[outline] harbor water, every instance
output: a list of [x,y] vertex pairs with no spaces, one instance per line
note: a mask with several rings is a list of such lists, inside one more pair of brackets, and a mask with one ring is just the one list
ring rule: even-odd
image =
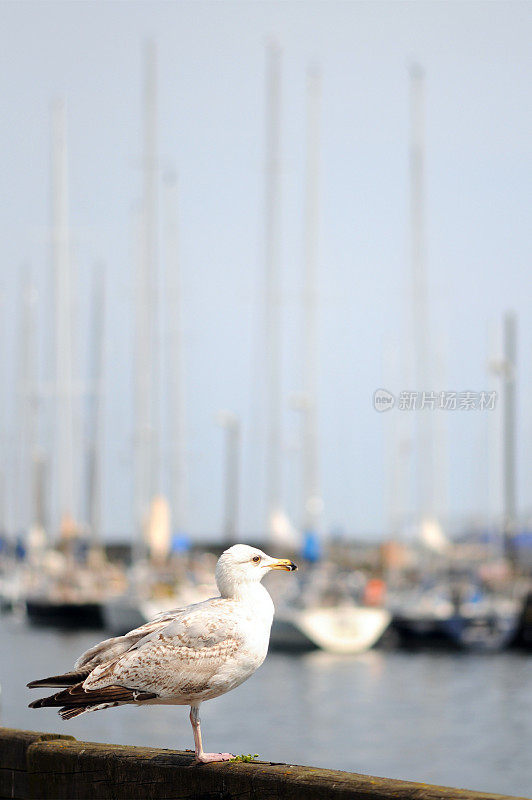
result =
[[[304,764],[438,784],[524,796],[532,796],[532,676],[530,656],[509,652],[492,655],[373,650],[357,657],[332,656],[320,651],[299,656],[271,653],[259,671],[238,689],[202,706],[203,737],[208,750],[229,750],[235,753],[258,753],[263,760]],[[69,668],[81,652],[105,636],[97,632],[66,633],[33,628],[14,616],[0,617],[0,725],[71,734],[82,740],[183,749],[192,748],[192,736],[186,707],[119,708],[85,715],[68,723],[62,722],[53,709],[31,710],[26,705],[39,694],[25,688],[28,681]]]

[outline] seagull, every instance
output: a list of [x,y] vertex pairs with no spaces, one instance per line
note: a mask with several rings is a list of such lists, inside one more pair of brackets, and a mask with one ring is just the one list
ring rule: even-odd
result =
[[203,749],[200,725],[199,709],[202,702],[219,696],[239,686],[257,670],[266,657],[274,611],[273,601],[260,580],[272,569],[292,571],[298,569],[291,560],[272,558],[260,550],[244,544],[236,544],[221,554],[216,566],[215,577],[220,596],[161,614],[152,621],[122,636],[105,640],[81,655],[70,672],[29,682],[28,688],[59,687],[64,690],[32,702],[30,708],[59,707],[59,715],[66,721],[82,714],[127,704],[140,705],[189,705],[195,746],[195,763],[226,761],[235,757],[229,753],[206,753]]

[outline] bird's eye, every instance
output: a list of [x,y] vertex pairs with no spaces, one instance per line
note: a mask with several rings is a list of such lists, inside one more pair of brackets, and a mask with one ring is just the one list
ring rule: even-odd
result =
[[257,555],[258,556],[254,556],[252,559],[253,562],[258,564],[261,560],[261,557]]

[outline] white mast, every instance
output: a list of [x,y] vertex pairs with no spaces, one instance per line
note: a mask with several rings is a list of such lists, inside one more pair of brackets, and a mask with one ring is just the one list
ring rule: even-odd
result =
[[90,399],[87,418],[87,474],[86,478],[87,496],[87,520],[93,548],[101,544],[101,496],[102,482],[101,478],[103,439],[103,400],[105,348],[105,288],[103,267],[97,266],[93,280],[92,314],[91,361],[89,379],[89,395]]
[[148,41],[146,45],[145,64],[144,102],[145,106],[144,131],[144,191],[143,204],[144,226],[144,265],[146,272],[146,280],[148,315],[146,334],[150,341],[151,379],[152,383],[151,398],[151,442],[149,468],[149,477],[150,499],[160,490],[159,426],[159,367],[160,353],[158,337],[159,331],[158,318],[159,296],[158,233],[158,173],[157,132],[157,76],[156,48],[153,41]]
[[[403,414],[385,414],[385,456],[389,471],[387,486],[387,529],[389,536],[393,539],[399,539],[403,531],[407,517],[409,494],[409,463],[411,447],[411,434],[409,424],[409,415]],[[384,352],[384,386],[396,387],[401,381],[405,371],[401,369],[401,354],[395,339],[387,341],[387,346]]]
[[[414,388],[418,393],[434,391],[435,387],[431,385],[429,326],[428,310],[425,210],[425,127],[424,72],[420,65],[415,64],[410,67],[410,117],[411,133],[410,156],[410,211],[411,233],[412,304],[414,368]],[[434,467],[432,422],[430,409],[416,413],[417,429],[417,508],[419,521],[434,515]]]
[[134,402],[135,411],[134,438],[134,495],[136,536],[134,542],[135,559],[142,555],[143,532],[149,506],[148,471],[150,436],[150,419],[149,412],[150,384],[148,371],[149,359],[149,344],[146,334],[146,319],[145,274],[142,253],[142,214],[140,209],[136,208],[133,215],[133,243],[134,247],[136,287],[135,298],[135,329]]
[[[507,311],[503,318],[503,349],[502,358],[499,352],[493,354],[489,363],[490,371],[501,377],[502,387],[502,407],[499,417],[489,416],[493,420],[492,427],[491,444],[493,451],[498,451],[493,454],[490,463],[501,461],[502,473],[497,475],[493,469],[490,484],[491,496],[496,496],[498,485],[502,485],[503,530],[505,555],[514,566],[516,557],[514,538],[517,527],[516,472],[516,380],[517,358],[517,329],[515,312]],[[498,509],[493,509],[494,516]]]
[[239,501],[239,472],[240,450],[240,421],[237,415],[229,411],[220,411],[217,416],[217,422],[225,430],[224,477],[224,521],[223,526],[224,540],[227,545],[234,544],[237,540]]
[[321,76],[317,67],[313,66],[308,69],[307,82],[307,137],[304,260],[303,315],[303,430],[302,464],[303,480],[303,531],[316,534],[322,507],[319,484],[317,413],[317,351],[318,347],[317,326],[317,288],[319,229],[319,143],[321,84]]
[[168,417],[170,452],[169,457],[170,497],[173,520],[173,530],[182,534],[187,531],[186,510],[186,500],[187,490],[185,452],[185,412],[183,382],[182,336],[182,310],[179,259],[178,208],[178,195],[177,180],[174,173],[169,173],[165,176],[166,196],[166,313],[168,336],[168,356],[167,360],[168,378]]
[[[502,470],[503,458],[503,419],[504,405],[499,399],[490,413],[486,415],[488,444],[487,471],[488,476],[486,501],[489,521],[490,525],[494,523],[500,524],[503,514],[503,483],[504,483]],[[504,363],[502,332],[499,325],[492,320],[488,325],[487,334],[487,369],[489,375],[494,375],[499,378],[504,375],[505,368]]]
[[37,482],[36,468],[38,427],[37,367],[36,354],[36,293],[29,269],[24,269],[22,275],[19,371],[18,382],[19,444],[18,448],[19,464],[17,493],[18,497],[17,519],[19,528],[26,533],[36,521],[35,491]]
[[280,229],[280,106],[281,50],[276,43],[271,42],[267,49],[266,100],[266,172],[265,205],[265,360],[267,419],[266,484],[267,514],[266,529],[269,536],[274,535],[273,525],[276,515],[281,511],[281,394],[280,275],[279,233]]
[[516,412],[516,342],[517,338],[515,313],[507,312],[504,317],[504,357],[503,388],[503,433],[504,475],[503,486],[504,508],[504,526],[505,548],[506,554],[510,561],[515,563],[515,549],[514,538],[516,531]]
[[137,454],[136,461],[137,473],[136,477],[137,525],[141,532],[146,521],[151,501],[156,492],[158,481],[158,451],[155,429],[155,423],[157,406],[158,354],[156,331],[158,274],[157,265],[157,176],[158,167],[156,145],[156,52],[154,42],[146,43],[143,98],[144,110],[143,149],[143,195],[139,236],[140,254],[138,269],[137,322],[136,339],[137,359],[136,382]]
[[72,298],[70,244],[69,238],[66,121],[65,102],[57,99],[52,108],[52,257],[54,278],[55,322],[55,377],[56,391],[55,442],[58,527],[66,532],[71,532],[75,510],[74,505],[73,408],[72,377]]

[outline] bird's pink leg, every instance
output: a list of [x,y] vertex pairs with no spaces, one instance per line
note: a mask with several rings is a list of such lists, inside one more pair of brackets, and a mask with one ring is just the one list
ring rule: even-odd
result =
[[199,706],[191,706],[190,715],[190,720],[193,730],[195,746],[195,762],[199,764],[212,762],[227,761],[235,757],[229,753],[205,753],[203,750],[200,726],[199,710]]

